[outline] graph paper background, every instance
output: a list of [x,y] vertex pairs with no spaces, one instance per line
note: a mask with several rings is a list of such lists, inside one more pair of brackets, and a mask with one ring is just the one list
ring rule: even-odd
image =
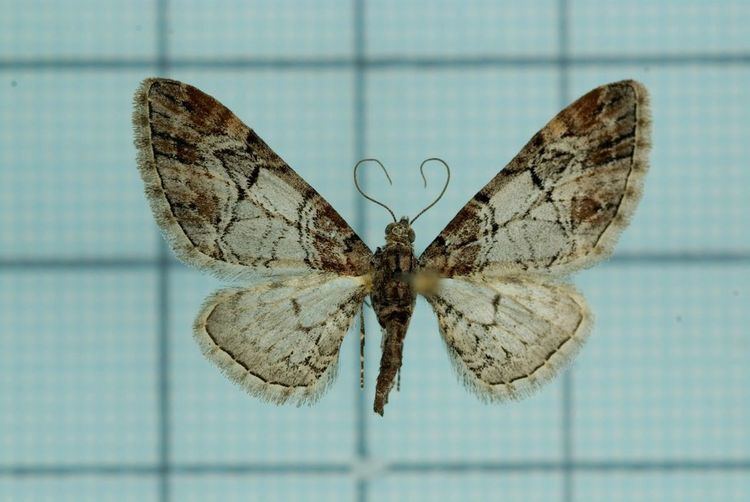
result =
[[[0,500],[202,500],[457,500],[581,501],[596,500],[748,500],[750,496],[750,262],[748,141],[750,125],[750,2],[553,0],[547,1],[190,1],[0,0]],[[456,382],[427,304],[419,303],[406,344],[401,393],[394,395],[383,420],[370,412],[380,337],[370,315],[366,393],[358,392],[357,336],[344,340],[339,379],[315,408],[271,407],[245,395],[202,358],[191,336],[190,324],[203,298],[220,284],[175,262],[153,225],[135,166],[130,127],[131,96],[141,78],[154,75],[168,75],[194,84],[226,103],[353,223],[373,248],[381,243],[387,213],[362,202],[353,189],[350,169],[358,158],[375,155],[390,167],[396,183],[391,189],[374,170],[366,179],[369,189],[404,214],[412,215],[434,195],[443,179],[435,170],[425,191],[416,170],[421,159],[439,155],[453,166],[453,181],[443,201],[417,223],[417,247],[421,251],[450,218],[561,107],[594,86],[622,78],[637,78],[652,91],[655,145],[644,200],[611,261],[575,277],[598,316],[594,333],[571,370],[523,402],[489,406],[478,402]]]

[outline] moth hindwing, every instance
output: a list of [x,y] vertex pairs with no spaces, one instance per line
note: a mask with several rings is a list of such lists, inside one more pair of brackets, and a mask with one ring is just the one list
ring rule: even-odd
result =
[[417,293],[424,295],[438,316],[439,328],[456,370],[468,387],[484,400],[522,396],[550,378],[570,360],[591,329],[591,315],[581,295],[563,279],[568,275],[609,255],[638,202],[647,165],[650,131],[647,92],[637,81],[621,81],[596,88],[563,110],[529,141],[519,154],[471,199],[418,258],[413,251],[413,218],[396,220],[386,228],[386,243],[373,254],[341,216],[250,129],[216,100],[190,85],[167,79],[147,79],[136,92],[133,118],[140,173],[156,220],[179,259],[236,284],[208,297],[194,324],[195,337],[206,356],[230,378],[252,394],[277,403],[315,402],[335,376],[341,342],[369,294],[384,336],[374,409],[382,414],[402,365],[403,345]]

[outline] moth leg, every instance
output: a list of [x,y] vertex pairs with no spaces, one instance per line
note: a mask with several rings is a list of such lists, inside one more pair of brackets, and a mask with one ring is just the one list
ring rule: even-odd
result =
[[397,376],[396,391],[399,392],[400,392],[400,367],[399,370],[397,372]]
[[360,310],[360,389],[364,389],[364,366],[365,360],[364,356],[365,344],[365,328],[364,309],[364,305],[361,305]]

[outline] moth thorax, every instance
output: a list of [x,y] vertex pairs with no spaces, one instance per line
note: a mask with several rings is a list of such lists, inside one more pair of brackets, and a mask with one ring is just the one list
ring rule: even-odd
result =
[[387,243],[399,243],[411,246],[415,239],[415,233],[411,227],[407,217],[403,217],[397,222],[390,223],[386,226],[385,233],[385,238]]

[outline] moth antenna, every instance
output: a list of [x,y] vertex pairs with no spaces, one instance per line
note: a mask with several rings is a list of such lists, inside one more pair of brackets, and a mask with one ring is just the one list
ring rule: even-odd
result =
[[443,196],[446,191],[450,181],[451,176],[451,172],[449,167],[445,161],[439,158],[428,158],[421,163],[420,168],[420,172],[423,179],[425,188],[427,187],[427,181],[424,172],[424,167],[427,162],[434,161],[440,162],[446,169],[447,177],[445,184],[442,190],[436,199],[423,209],[417,215],[411,219],[410,224],[412,224],[424,213],[435,205]]
[[385,174],[388,180],[390,185],[392,185],[392,181],[386,169],[382,163],[378,160],[373,158],[367,158],[359,161],[355,166],[353,171],[354,181],[355,187],[364,198],[386,209],[390,214],[394,222],[398,221],[397,220],[392,210],[386,205],[382,203],[371,197],[364,192],[359,185],[357,177],[357,171],[359,167],[362,163],[370,161],[375,162],[379,165]]

